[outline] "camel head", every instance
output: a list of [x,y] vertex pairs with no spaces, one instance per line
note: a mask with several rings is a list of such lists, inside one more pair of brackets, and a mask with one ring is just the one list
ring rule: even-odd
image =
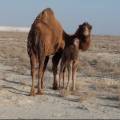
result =
[[80,34],[85,37],[87,37],[91,35],[91,33],[92,27],[89,23],[85,22],[83,24],[79,26]]
[[83,51],[85,51],[89,48],[91,39],[91,33],[92,27],[89,23],[85,22],[83,24],[79,25],[79,27],[76,33],[77,38],[79,38],[80,42],[80,49]]

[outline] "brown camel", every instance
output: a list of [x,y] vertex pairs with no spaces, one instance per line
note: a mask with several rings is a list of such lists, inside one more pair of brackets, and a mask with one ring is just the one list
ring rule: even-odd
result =
[[[49,8],[46,9],[44,9],[36,18],[31,27],[30,31],[28,35],[27,49],[29,57],[30,57],[31,71],[32,81],[32,85],[30,95],[35,95],[34,82],[35,77],[37,68],[37,64],[38,66],[38,94],[43,94],[43,84],[44,74],[49,58],[50,55],[54,55],[52,59],[53,65],[53,77],[54,75],[53,89],[57,89],[58,88],[56,76],[57,74],[57,67],[63,51],[65,44],[67,45],[69,40],[74,38],[76,37],[80,37],[80,34],[79,27],[75,34],[71,36],[66,34],[58,21],[55,17],[54,12]],[[82,41],[81,40],[81,44],[80,48],[84,50],[89,46],[89,41],[86,42]]]
[[[46,8],[48,9],[44,9],[36,18],[31,27],[30,31],[28,35],[27,49],[30,59],[31,68],[32,82],[32,86],[30,95],[35,95],[34,85],[34,81],[36,73],[37,66],[38,64],[38,94],[43,94],[42,90],[43,88],[43,80],[44,74],[49,58],[49,56],[56,53],[61,51],[64,47],[64,42],[62,37],[63,33],[63,30],[60,24],[56,19],[53,12],[50,8]],[[53,57],[55,65],[56,63],[56,57],[55,59]],[[56,85],[55,86],[56,81],[55,80],[54,85],[55,87]]]
[[60,66],[59,81],[59,89],[60,87],[61,78],[63,77],[63,87],[64,89],[64,85],[65,71],[66,67],[68,71],[68,78],[67,87],[66,87],[68,91],[69,89],[69,85],[71,77],[72,77],[72,90],[75,90],[75,85],[76,73],[79,61],[79,50],[81,49],[85,50],[86,48],[84,49],[82,48],[81,43],[80,41],[84,41],[86,43],[88,41],[90,41],[91,31],[91,27],[88,26],[91,26],[87,23],[83,23],[80,27],[81,35],[79,38],[75,38],[68,41],[69,44],[66,44],[64,49],[63,52]]

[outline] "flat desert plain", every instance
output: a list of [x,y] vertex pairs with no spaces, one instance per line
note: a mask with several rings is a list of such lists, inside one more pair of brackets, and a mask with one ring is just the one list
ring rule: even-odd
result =
[[[52,86],[53,80],[51,59],[49,61],[45,75],[45,95],[40,96],[36,95],[35,97],[31,96],[28,96],[30,91],[31,86],[30,65],[26,47],[28,32],[0,32],[0,119],[14,119],[12,118],[19,119],[37,119],[41,118],[56,119],[76,119],[74,118],[82,119],[86,118],[87,119],[120,119],[120,36],[105,36],[93,35],[91,45],[88,51],[84,52],[80,52],[80,61],[79,68],[77,74],[76,85],[76,89],[74,92],[70,91],[68,92],[62,89],[56,91],[52,90]],[[37,86],[37,79],[35,82]]]

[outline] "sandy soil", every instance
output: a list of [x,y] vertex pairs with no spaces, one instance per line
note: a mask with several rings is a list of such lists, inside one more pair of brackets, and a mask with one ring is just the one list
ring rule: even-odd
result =
[[64,118],[74,119],[77,118],[81,119],[85,118],[91,119],[104,118],[111,119],[115,118],[120,119],[120,37],[114,36],[93,36],[92,43],[90,49],[86,52],[81,52],[80,57],[80,63],[78,72],[77,77],[76,91],[72,92],[71,90],[69,93],[64,90],[55,91],[51,89],[53,80],[51,69],[51,61],[49,62],[47,70],[45,76],[45,84],[46,86],[45,91],[45,95],[32,97],[28,95],[30,91],[31,83],[30,68],[29,59],[26,50],[27,33],[17,32],[0,32],[0,119],[6,118],[9,119],[17,118],[21,119],[34,118]]

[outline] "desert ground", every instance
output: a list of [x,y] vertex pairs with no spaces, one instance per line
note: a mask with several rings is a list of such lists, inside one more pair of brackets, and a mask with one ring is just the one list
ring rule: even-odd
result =
[[[76,82],[76,89],[74,92],[70,91],[68,92],[62,89],[56,91],[52,90],[52,84],[53,80],[51,59],[50,59],[45,75],[45,95],[39,96],[38,94],[34,97],[29,95],[30,90],[31,86],[30,65],[26,47],[28,32],[2,32],[1,30],[0,35],[0,119],[35,119],[43,118],[54,119],[66,119],[76,119],[74,118],[83,119],[120,119],[120,36],[108,36],[110,35],[105,36],[93,35],[92,38],[92,42],[90,47],[88,51],[84,52],[80,52],[80,62]],[[37,79],[36,82],[37,85]]]

